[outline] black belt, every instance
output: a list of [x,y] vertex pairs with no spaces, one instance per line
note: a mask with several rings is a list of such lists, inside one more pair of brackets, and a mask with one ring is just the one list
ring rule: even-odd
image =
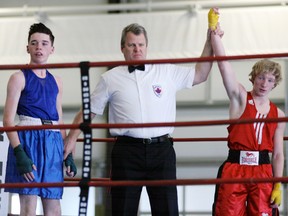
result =
[[170,137],[168,134],[165,135],[157,137],[145,138],[137,138],[126,136],[118,136],[116,137],[117,141],[129,143],[140,143],[147,144],[158,143],[167,141]]
[[[240,159],[240,150],[231,150],[230,148],[228,156],[227,161],[233,163],[239,163]],[[265,151],[259,151],[259,164],[270,164],[270,159],[268,150],[263,150]]]

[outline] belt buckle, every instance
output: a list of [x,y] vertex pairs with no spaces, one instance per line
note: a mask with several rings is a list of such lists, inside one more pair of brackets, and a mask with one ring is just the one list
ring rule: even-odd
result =
[[150,138],[146,138],[144,139],[143,140],[143,144],[151,144],[152,143],[152,139]]
[[259,165],[259,152],[257,151],[240,151],[240,162],[239,160],[240,165]]
[[53,125],[52,120],[48,120],[42,119],[41,120],[42,125]]

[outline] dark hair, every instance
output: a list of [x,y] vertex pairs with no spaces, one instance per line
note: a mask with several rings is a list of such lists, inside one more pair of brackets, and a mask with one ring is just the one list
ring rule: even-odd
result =
[[131,24],[127,26],[122,30],[121,43],[121,48],[123,48],[125,44],[126,40],[126,36],[128,32],[131,32],[136,35],[144,34],[144,35],[146,42],[146,47],[148,44],[148,40],[147,33],[144,27],[136,23],[132,23],[134,24]]
[[53,35],[51,30],[42,23],[36,23],[32,25],[31,24],[28,36],[28,43],[30,40],[30,38],[32,34],[37,33],[43,33],[49,35],[51,42],[52,46],[54,43],[54,35]]

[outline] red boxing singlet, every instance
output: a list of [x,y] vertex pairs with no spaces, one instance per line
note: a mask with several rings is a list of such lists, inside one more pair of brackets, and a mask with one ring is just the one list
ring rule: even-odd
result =
[[[228,148],[235,150],[241,150],[260,151],[267,150],[272,153],[273,149],[273,136],[277,127],[277,122],[253,122],[255,123],[239,124],[232,124],[227,128],[229,133],[228,140]],[[278,111],[276,105],[270,102],[270,109],[267,115],[262,114],[257,111],[251,92],[248,92],[247,95],[246,107],[242,115],[239,120],[255,118],[256,119],[274,118],[278,118]]]

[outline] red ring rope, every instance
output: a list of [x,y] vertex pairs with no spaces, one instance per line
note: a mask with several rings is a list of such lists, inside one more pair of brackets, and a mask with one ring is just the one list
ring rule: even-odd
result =
[[[231,183],[253,183],[276,182],[288,183],[288,178],[282,177],[280,178],[264,178],[258,179],[254,178],[244,179],[186,179],[170,180],[138,181],[112,181],[108,178],[95,178],[86,183],[89,186],[101,187],[120,186],[143,186],[176,185],[199,185]],[[240,55],[220,57],[204,57],[196,58],[174,59],[153,60],[137,61],[133,61],[129,62],[125,61],[103,62],[89,62],[89,67],[110,67],[114,66],[145,63],[150,64],[173,63],[182,63],[203,62],[208,61],[231,60],[263,58],[275,58],[288,57],[288,53],[276,53],[274,54]],[[238,124],[260,122],[287,122],[288,118],[279,118],[275,119],[267,119],[225,120],[204,121],[182,122],[158,123],[132,124],[88,124],[87,126],[94,128],[121,128],[144,127],[150,127],[181,126],[205,126],[229,124]],[[80,186],[80,179],[74,178],[76,179],[69,179],[62,183],[4,183],[0,184],[0,188],[36,187],[76,187]],[[79,129],[80,125],[65,124],[67,125],[51,125],[31,126],[1,127],[0,131],[8,132],[9,131],[45,129]],[[0,70],[4,70],[34,68],[72,68],[79,67],[81,63],[65,63],[59,64],[49,64],[33,66],[34,65],[0,65]],[[175,141],[224,141],[228,138],[174,138]],[[95,139],[92,141],[106,141],[110,140],[113,141],[113,139]]]
[[[151,64],[174,63],[174,64],[179,63],[183,63],[204,62],[208,61],[231,60],[251,59],[260,58],[277,58],[288,57],[288,53],[273,53],[271,54],[264,54],[242,55],[227,56],[209,57],[186,58],[172,59],[159,59],[153,60],[131,61],[114,61],[92,62],[88,62],[88,66],[91,67],[110,67],[122,65],[137,64],[144,64],[142,63]],[[23,64],[13,65],[0,65],[0,70],[24,69],[47,68],[73,68],[80,67],[80,63],[54,63],[54,64],[32,65]]]
[[[247,183],[260,183],[273,182],[277,182],[288,183],[288,177],[275,177],[273,178],[240,178],[234,179],[236,178],[212,179],[189,179],[167,180],[154,180],[120,181],[113,181],[106,179],[96,179],[88,181],[87,184],[89,186],[100,187],[123,186],[152,186],[175,185],[203,185],[224,184]],[[76,181],[70,180],[71,181],[60,183],[8,183],[0,184],[0,188],[21,188],[28,187],[26,188],[41,187],[78,187],[81,183],[80,181]]]
[[[199,121],[177,122],[154,123],[145,123],[123,124],[111,124],[107,123],[97,124],[87,124],[86,126],[93,128],[102,128],[100,129],[107,128],[129,128],[150,127],[154,127],[181,126],[207,126],[216,125],[237,124],[241,124],[259,122],[288,122],[288,117],[283,117],[281,118],[256,119],[251,118],[251,119],[241,119],[219,120]],[[79,129],[81,124],[60,124],[58,125],[45,125],[27,126],[5,127],[0,127],[0,132],[7,132],[24,130],[55,129]]]

